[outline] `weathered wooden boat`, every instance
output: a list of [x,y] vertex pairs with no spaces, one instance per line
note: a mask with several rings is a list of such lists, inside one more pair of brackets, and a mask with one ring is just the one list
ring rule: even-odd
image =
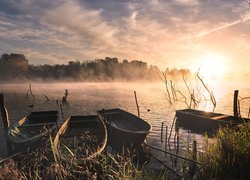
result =
[[99,154],[105,149],[107,142],[107,131],[106,126],[102,119],[101,119],[96,115],[92,115],[88,116],[72,116],[67,119],[60,128],[54,140],[54,145],[60,152],[63,159],[89,159],[93,158]]
[[241,123],[245,121],[249,121],[249,119],[237,117],[219,113],[209,112],[199,110],[191,109],[183,109],[181,110],[176,110],[176,125],[195,132],[214,131],[220,128],[221,127],[234,127]]
[[107,125],[108,133],[108,144],[113,148],[118,150],[122,147],[137,147],[141,145],[144,141],[147,135],[151,130],[151,127],[149,123],[134,115],[118,108],[114,109],[96,111],[100,118],[102,118]]
[[7,139],[11,142],[16,145],[21,145],[28,144],[30,143],[38,140],[52,132],[57,126],[59,115],[58,116],[58,111],[40,111],[38,112],[32,112],[15,123],[8,129],[7,135]]

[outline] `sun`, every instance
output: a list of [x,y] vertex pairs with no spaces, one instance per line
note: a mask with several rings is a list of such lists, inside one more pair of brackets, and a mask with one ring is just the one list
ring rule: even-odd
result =
[[215,79],[222,78],[226,72],[227,67],[226,66],[227,58],[224,56],[216,54],[210,54],[199,58],[199,63],[198,61],[199,67],[199,71],[200,75],[208,79]]

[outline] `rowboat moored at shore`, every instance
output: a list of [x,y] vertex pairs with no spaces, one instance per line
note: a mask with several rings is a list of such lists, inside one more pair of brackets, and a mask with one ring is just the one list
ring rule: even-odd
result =
[[176,125],[177,125],[186,129],[189,129],[194,131],[195,132],[200,131],[198,132],[209,131],[214,131],[220,128],[221,127],[234,127],[241,123],[245,121],[249,121],[249,119],[237,117],[219,113],[209,112],[199,110],[191,109],[184,109],[180,110],[176,110]]
[[12,125],[8,130],[7,135],[7,139],[12,143],[21,145],[24,144],[28,144],[37,140],[38,140],[47,135],[54,130],[57,126],[59,116],[58,115],[58,111],[41,111],[37,112],[32,112]]
[[144,141],[147,135],[151,130],[151,127],[149,123],[134,115],[128,112],[118,108],[115,109],[101,110],[97,112],[97,113],[101,119],[102,118],[107,125],[108,133],[108,143],[115,149],[119,149],[122,147],[130,147],[134,146],[135,147],[141,145]]
[[55,138],[54,143],[55,147],[60,151],[63,158],[66,159],[77,159],[81,158],[85,159],[89,159],[93,158],[102,152],[106,146],[107,140],[107,131],[105,123],[96,115],[91,115],[89,116],[72,116],[67,119],[60,128]]

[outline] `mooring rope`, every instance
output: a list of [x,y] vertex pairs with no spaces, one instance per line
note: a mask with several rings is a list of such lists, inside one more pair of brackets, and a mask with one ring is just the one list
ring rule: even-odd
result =
[[202,165],[204,165],[202,163],[195,160],[184,157],[171,152],[163,150],[160,149],[149,145],[146,143],[145,142],[145,146],[146,146],[155,150],[165,153],[172,155],[181,159],[183,159],[197,164]]
[[178,177],[182,177],[179,173],[170,167],[168,166],[160,160],[152,155],[150,156],[161,164],[166,168],[170,170],[178,176]]
[[2,163],[10,159],[12,159],[12,158],[17,156],[21,154],[21,152],[19,152],[17,153],[12,155],[6,158],[0,160],[0,163]]

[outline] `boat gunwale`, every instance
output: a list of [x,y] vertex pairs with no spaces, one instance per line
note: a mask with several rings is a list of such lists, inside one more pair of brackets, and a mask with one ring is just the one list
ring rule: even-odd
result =
[[94,120],[97,121],[99,120],[103,126],[102,126],[104,130],[104,138],[102,142],[102,146],[98,148],[96,152],[87,157],[83,158],[84,160],[88,160],[92,159],[102,152],[105,148],[107,144],[108,139],[107,134],[108,134],[107,131],[106,125],[102,119],[99,116],[95,115],[79,115],[75,116],[70,116],[65,120],[63,124],[58,131],[55,138],[53,142],[54,146],[58,152],[60,137],[60,136],[64,134],[66,131],[70,122],[70,118],[73,117],[97,117],[98,120]]
[[142,122],[147,126],[149,127],[149,130],[137,130],[139,131],[134,130],[124,129],[112,124],[112,123],[106,121],[102,114],[101,113],[102,109],[101,111],[97,111],[98,116],[105,122],[110,126],[111,126],[116,129],[120,130],[120,131],[132,134],[149,134],[152,130],[152,126],[146,121],[139,117],[138,117],[131,113],[123,110],[119,108],[114,108],[116,109],[111,109],[107,111],[120,111],[117,114],[121,113],[126,114],[141,121]]
[[[200,110],[190,109],[183,109],[179,110],[176,110],[176,116],[178,120],[178,116],[177,113],[184,115],[188,115],[198,118],[211,121],[226,123],[239,124],[239,122],[236,122],[238,121],[234,119],[236,117],[220,113],[208,112]],[[206,117],[208,116],[195,114],[197,112],[206,113],[218,115],[219,116]],[[220,116],[222,116],[222,119],[213,119]],[[228,118],[228,120],[223,120],[224,118]],[[232,119],[230,119],[231,117]]]

